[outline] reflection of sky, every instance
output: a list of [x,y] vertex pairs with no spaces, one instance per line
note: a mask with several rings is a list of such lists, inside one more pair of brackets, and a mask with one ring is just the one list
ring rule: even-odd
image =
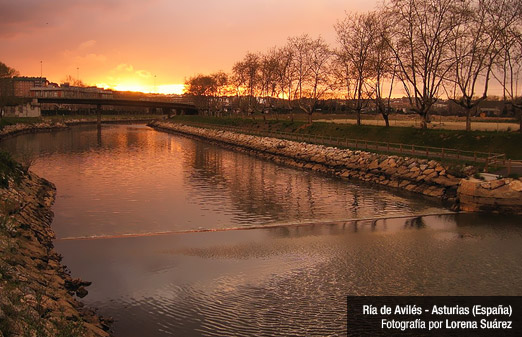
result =
[[516,295],[522,292],[522,267],[519,262],[522,257],[522,229],[516,225],[521,218],[494,217],[486,218],[465,214],[460,216],[424,217],[421,228],[404,219],[350,222],[331,225],[273,228],[258,230],[181,234],[152,237],[70,241],[56,241],[56,246],[74,275],[94,282],[86,299],[87,303],[100,308],[102,313],[115,317],[116,336],[167,336],[171,333],[187,336],[259,335],[260,330],[269,335],[287,335],[307,331],[316,331],[316,335],[343,334],[345,327],[345,295]]
[[351,183],[306,171],[281,166],[240,153],[226,150],[210,144],[154,131],[144,126],[105,126],[99,135],[94,125],[51,134],[24,135],[7,140],[1,146],[20,154],[34,155],[37,159],[32,167],[36,173],[55,183],[57,187],[57,199],[54,207],[55,217],[53,227],[58,237],[94,236],[193,230],[208,228],[248,226],[255,224],[321,221],[396,214],[409,214],[434,210],[441,210],[441,206],[407,194],[401,196],[385,190]]
[[50,134],[26,135],[5,140],[0,147],[38,156],[33,168],[37,173],[56,183],[58,192],[53,225],[58,237],[149,232],[229,225],[238,226],[261,222],[297,222],[312,218],[323,223],[251,230],[178,234],[127,238],[82,240],[55,240],[55,246],[74,275],[93,282],[85,302],[100,309],[101,314],[114,317],[116,336],[163,336],[326,335],[345,335],[345,295],[518,295],[522,293],[522,232],[519,217],[467,214],[418,218],[329,222],[328,219],[417,213],[443,209],[418,197],[352,183],[300,170],[280,166],[204,143],[153,131],[144,127],[109,126],[98,135],[95,126]]

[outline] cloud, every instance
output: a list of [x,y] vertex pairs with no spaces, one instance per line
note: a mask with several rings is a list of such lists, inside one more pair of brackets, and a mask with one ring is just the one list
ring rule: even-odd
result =
[[125,63],[122,63],[118,65],[111,71],[111,73],[116,74],[126,73],[124,74],[129,75],[132,73],[132,75],[137,75],[138,77],[145,78],[150,78],[153,76],[151,72],[147,70],[140,69],[135,71],[135,67],[133,65]]
[[134,71],[134,67],[131,65],[124,63],[120,64],[112,71],[125,71],[130,72]]
[[152,75],[149,71],[143,70],[137,70],[136,73],[138,76],[145,78],[149,78],[153,76]]
[[47,0],[18,0],[14,1],[8,0],[0,0],[0,38],[12,38],[24,34],[32,33],[43,30],[52,29],[64,25],[65,22],[74,22],[75,18],[89,16],[89,11],[97,13],[107,13],[107,15],[117,15],[112,12],[120,13],[130,9],[134,10],[142,2],[137,0]]
[[77,50],[83,50],[88,49],[92,47],[96,44],[96,41],[94,40],[83,41],[78,47]]

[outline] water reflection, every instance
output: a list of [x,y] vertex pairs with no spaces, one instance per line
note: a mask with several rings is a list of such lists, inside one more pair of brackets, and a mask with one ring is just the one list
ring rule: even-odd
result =
[[[183,234],[155,237],[85,241],[60,241],[56,243],[69,266],[76,266],[78,275],[95,281],[86,300],[116,318],[115,328],[118,336],[167,336],[172,334],[185,336],[324,335],[344,335],[346,331],[345,295],[513,295],[522,293],[522,267],[519,262],[522,257],[522,229],[508,219],[496,217],[498,228],[467,215],[453,216],[432,216],[421,219],[424,226],[409,228],[410,219],[392,219],[372,221],[354,221],[322,225],[279,227],[256,230]],[[475,239],[462,239],[458,233],[463,227]]]
[[108,239],[58,241],[54,243],[75,276],[94,281],[84,301],[116,319],[115,336],[235,336],[346,335],[345,295],[520,295],[522,291],[522,232],[520,217],[472,215],[440,216],[383,219],[378,217],[444,210],[440,205],[408,194],[400,194],[276,165],[198,141],[157,132],[142,126],[105,126],[100,130],[94,126],[77,128],[53,134],[24,135],[0,143],[0,147],[19,154],[25,151],[35,158],[33,170],[57,184],[58,191],[53,226],[59,238],[247,226],[270,223],[302,223],[297,225],[256,229]]
[[149,233],[248,226],[271,223],[323,221],[392,214],[409,214],[443,209],[441,205],[427,200],[396,195],[386,190],[373,188],[277,165],[206,143],[158,132],[143,126],[110,125],[99,128],[93,125],[55,133],[26,135],[6,140],[0,146],[17,154],[30,152],[35,159],[32,168],[36,173],[54,182],[58,189],[54,226],[58,238]]

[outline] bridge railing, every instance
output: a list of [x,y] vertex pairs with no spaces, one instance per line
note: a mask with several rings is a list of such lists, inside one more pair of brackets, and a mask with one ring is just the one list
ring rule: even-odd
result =
[[445,160],[453,160],[484,164],[486,169],[489,166],[506,166],[507,160],[506,155],[502,153],[498,153],[478,151],[468,151],[459,149],[425,146],[420,145],[378,141],[350,138],[345,138],[310,134],[294,133],[266,130],[257,130],[234,126],[226,126],[183,121],[183,124],[198,127],[216,129],[252,135],[285,139],[300,142],[348,148],[355,150],[360,150],[390,154],[404,155],[427,158],[433,158]]

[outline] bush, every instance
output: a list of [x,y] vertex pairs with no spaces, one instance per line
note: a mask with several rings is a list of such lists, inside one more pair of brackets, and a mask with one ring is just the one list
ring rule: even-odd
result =
[[9,182],[11,177],[17,184],[20,180],[23,170],[21,165],[14,161],[9,153],[0,151],[0,188],[9,188]]

